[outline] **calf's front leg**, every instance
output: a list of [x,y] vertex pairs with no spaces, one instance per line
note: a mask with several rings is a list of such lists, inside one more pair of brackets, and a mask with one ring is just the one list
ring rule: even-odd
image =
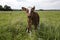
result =
[[29,34],[31,31],[31,27],[32,23],[31,19],[28,19],[28,25],[27,30]]

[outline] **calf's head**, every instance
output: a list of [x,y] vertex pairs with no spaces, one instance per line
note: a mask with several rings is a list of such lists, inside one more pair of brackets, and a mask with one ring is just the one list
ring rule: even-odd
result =
[[35,5],[34,7],[30,8],[32,7],[27,8],[23,7],[22,8],[23,11],[26,11],[28,17],[29,16],[30,16],[31,13],[34,12],[35,8]]

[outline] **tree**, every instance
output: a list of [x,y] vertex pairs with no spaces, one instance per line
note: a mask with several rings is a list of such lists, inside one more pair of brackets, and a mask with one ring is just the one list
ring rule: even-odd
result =
[[3,9],[2,5],[0,5],[0,11],[4,10]]
[[43,11],[43,9],[39,9],[39,11]]
[[5,5],[4,7],[5,11],[9,11],[12,10],[10,6]]

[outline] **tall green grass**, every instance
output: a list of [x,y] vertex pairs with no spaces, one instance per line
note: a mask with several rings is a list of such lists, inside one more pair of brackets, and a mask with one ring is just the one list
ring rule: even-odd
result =
[[[22,11],[0,11],[0,40],[60,40],[60,11],[37,11],[39,13],[39,16],[40,16],[40,29],[37,30],[37,31],[34,31],[34,28],[32,28],[32,33],[30,37],[29,33],[26,32],[26,27],[27,27],[27,17],[26,15],[25,12]],[[32,27],[33,27],[33,26]]]

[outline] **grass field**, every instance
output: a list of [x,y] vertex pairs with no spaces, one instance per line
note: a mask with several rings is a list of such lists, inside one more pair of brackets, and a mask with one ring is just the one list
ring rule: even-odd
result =
[[0,11],[0,40],[60,40],[60,11],[36,11],[39,13],[40,19],[40,29],[35,32],[33,27],[32,32],[31,36],[30,37],[29,32],[28,34],[25,30],[27,26],[27,17],[25,13],[26,12],[20,11]]

